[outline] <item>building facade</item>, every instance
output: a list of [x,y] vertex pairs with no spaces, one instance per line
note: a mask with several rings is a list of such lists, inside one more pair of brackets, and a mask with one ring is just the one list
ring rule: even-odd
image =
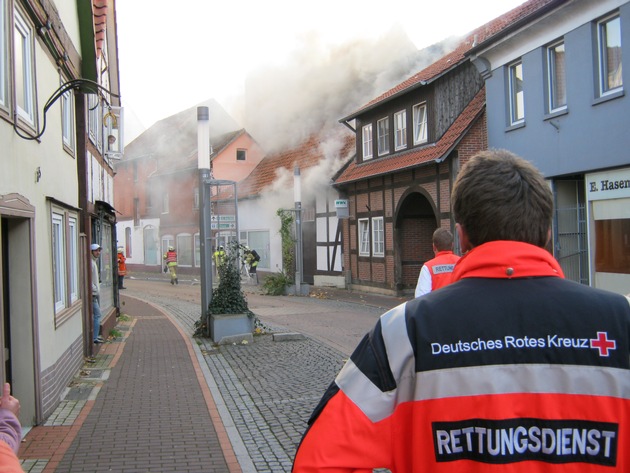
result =
[[567,277],[579,282],[625,294],[630,292],[630,138],[625,129],[630,110],[630,102],[625,95],[625,88],[630,81],[621,66],[630,61],[630,3],[626,1],[531,1],[526,3],[531,13],[523,22],[511,24],[503,35],[478,44],[470,52],[470,58],[486,79],[488,142],[490,147],[507,149],[531,161],[544,173],[553,190],[556,206],[553,224],[553,250]]
[[[62,392],[83,362],[84,356],[92,353],[92,307],[89,289],[90,247],[99,212],[86,208],[86,183],[93,189],[92,201],[100,200],[110,206],[112,169],[101,148],[88,146],[88,129],[104,135],[97,123],[103,123],[102,109],[112,107],[119,113],[116,38],[114,2],[62,0],[0,0],[0,139],[3,149],[0,165],[0,334],[4,349],[0,351],[0,375],[12,385],[13,394],[21,400],[20,420],[23,426],[32,426],[42,422],[60,402]],[[112,318],[115,297],[113,289],[105,292],[110,300],[105,319]],[[101,263],[103,278],[113,277]],[[90,111],[89,102],[99,105],[99,112]],[[90,168],[91,178],[83,173]],[[111,240],[115,228],[109,228]],[[96,193],[97,183],[103,193]]]
[[[123,159],[116,163],[115,194],[115,207],[118,214],[117,225],[118,245],[126,252],[128,272],[161,272],[163,265],[162,258],[169,246],[173,246],[178,254],[178,269],[184,274],[200,275],[199,194],[199,175],[197,154],[198,138],[197,109],[193,107],[156,123],[126,146]],[[231,117],[214,100],[205,104],[210,110],[211,167],[214,178],[237,182],[248,176],[263,157],[263,153],[257,143],[244,129],[240,129]],[[226,225],[224,236],[231,234],[236,238],[236,216],[232,214],[219,224]]]

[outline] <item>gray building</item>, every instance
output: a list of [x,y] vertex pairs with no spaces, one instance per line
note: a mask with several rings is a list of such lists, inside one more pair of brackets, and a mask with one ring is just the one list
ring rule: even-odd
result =
[[476,45],[468,54],[486,81],[488,147],[505,148],[531,161],[545,174],[554,192],[556,207],[553,225],[553,251],[569,279],[625,294],[630,293],[630,134],[628,128],[630,113],[630,99],[625,96],[625,88],[630,81],[621,64],[630,64],[630,2],[618,0],[532,0],[526,3],[531,12],[525,19],[513,23],[500,34]]

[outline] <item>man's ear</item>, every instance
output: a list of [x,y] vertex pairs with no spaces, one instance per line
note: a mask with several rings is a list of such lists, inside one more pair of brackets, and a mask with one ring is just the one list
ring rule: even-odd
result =
[[456,223],[456,231],[458,235],[460,243],[460,247],[463,254],[471,250],[473,247],[470,242],[467,234],[464,228],[460,223]]

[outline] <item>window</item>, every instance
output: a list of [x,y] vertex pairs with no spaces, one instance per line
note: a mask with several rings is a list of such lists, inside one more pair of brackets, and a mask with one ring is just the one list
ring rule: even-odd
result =
[[14,59],[15,91],[16,109],[18,117],[33,127],[35,126],[35,93],[34,60],[33,29],[19,10],[15,9],[14,32]]
[[427,114],[426,103],[414,105],[413,110],[414,134],[414,145],[416,145],[427,142]]
[[193,190],[193,210],[199,210],[199,187],[195,187]]
[[90,141],[100,150],[102,149],[101,145],[102,141],[102,118],[100,98],[95,94],[88,94],[88,126]]
[[66,287],[66,280],[65,276],[66,270],[64,244],[65,239],[64,224],[64,219],[62,214],[53,213],[52,218],[52,255],[53,273],[55,312],[58,312],[66,307],[66,301],[65,297]]
[[373,154],[372,137],[372,123],[367,125],[363,126],[362,130],[363,142],[363,160],[367,160],[372,158]]
[[520,62],[513,64],[508,68],[509,72],[509,87],[510,125],[514,125],[522,123],[524,120],[524,103],[523,80],[523,73],[522,62]]
[[358,219],[359,228],[358,226],[359,236],[359,256],[370,256],[370,244],[369,223],[368,219]]
[[131,228],[126,226],[125,231],[125,243],[126,257],[132,257],[133,252],[132,251],[132,237]]
[[605,19],[598,23],[599,76],[600,88],[600,95],[604,95],[613,92],[622,87],[622,65],[620,19],[618,15],[614,17]]
[[134,226],[139,226],[140,224],[140,211],[139,207],[140,201],[139,203],[139,198],[134,198],[133,203],[133,214]]
[[193,245],[192,236],[189,234],[178,234],[177,237],[177,244],[178,266],[192,266],[193,262]]
[[549,102],[548,105],[548,112],[554,112],[566,108],[566,79],[565,56],[565,46],[563,42],[552,45],[547,48],[548,91]]
[[162,213],[164,214],[169,213],[169,196],[168,192],[166,192],[163,194],[162,201]]
[[384,221],[383,217],[377,217],[372,219],[372,252],[373,256],[384,256]]
[[630,274],[630,219],[626,218],[616,218],[618,219],[595,220],[595,239],[596,243],[595,260],[595,271],[602,272],[622,274]]
[[262,268],[269,269],[271,264],[270,261],[270,251],[269,253],[270,244],[269,231],[263,230],[257,231],[245,231],[239,232],[240,234],[239,238],[241,243],[248,246],[251,249],[256,251],[261,258],[258,265],[258,268]]
[[9,105],[9,74],[8,70],[9,66],[8,62],[9,52],[8,30],[7,25],[7,0],[0,0],[0,107],[7,109]]
[[74,98],[72,91],[67,91],[61,98],[62,124],[62,135],[63,145],[72,152],[74,152],[75,146],[74,117],[75,115]]
[[378,141],[378,155],[380,156],[389,153],[389,118],[384,118],[377,121]]
[[161,254],[164,255],[167,253],[168,249],[169,245],[170,246],[174,247],[176,252],[178,252],[178,248],[175,248],[174,237],[171,235],[166,235],[162,236],[162,249]]
[[80,288],[79,279],[79,254],[78,247],[79,235],[77,215],[59,208],[53,208],[51,215],[51,234],[53,277],[53,289],[55,309],[55,323],[57,327],[72,314],[65,310],[79,299]]
[[237,149],[236,156],[236,160],[239,161],[245,161],[246,159],[246,150],[244,149]]
[[398,111],[394,116],[394,123],[395,129],[394,133],[395,145],[395,150],[405,149],[407,146],[406,123],[406,110]]

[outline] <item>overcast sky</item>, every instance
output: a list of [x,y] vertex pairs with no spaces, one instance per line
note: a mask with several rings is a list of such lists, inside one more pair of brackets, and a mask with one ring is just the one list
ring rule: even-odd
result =
[[388,0],[320,0],[308,3],[294,0],[242,1],[237,2],[197,0],[118,0],[116,4],[122,100],[129,128],[125,141],[157,121],[211,98],[215,99],[224,106],[243,94],[245,79],[254,71],[282,68],[285,63],[289,66],[296,53],[308,47],[308,55],[325,55],[330,51],[357,40],[375,41],[400,29],[418,49],[425,47],[452,36],[462,35],[521,4],[524,0]]

